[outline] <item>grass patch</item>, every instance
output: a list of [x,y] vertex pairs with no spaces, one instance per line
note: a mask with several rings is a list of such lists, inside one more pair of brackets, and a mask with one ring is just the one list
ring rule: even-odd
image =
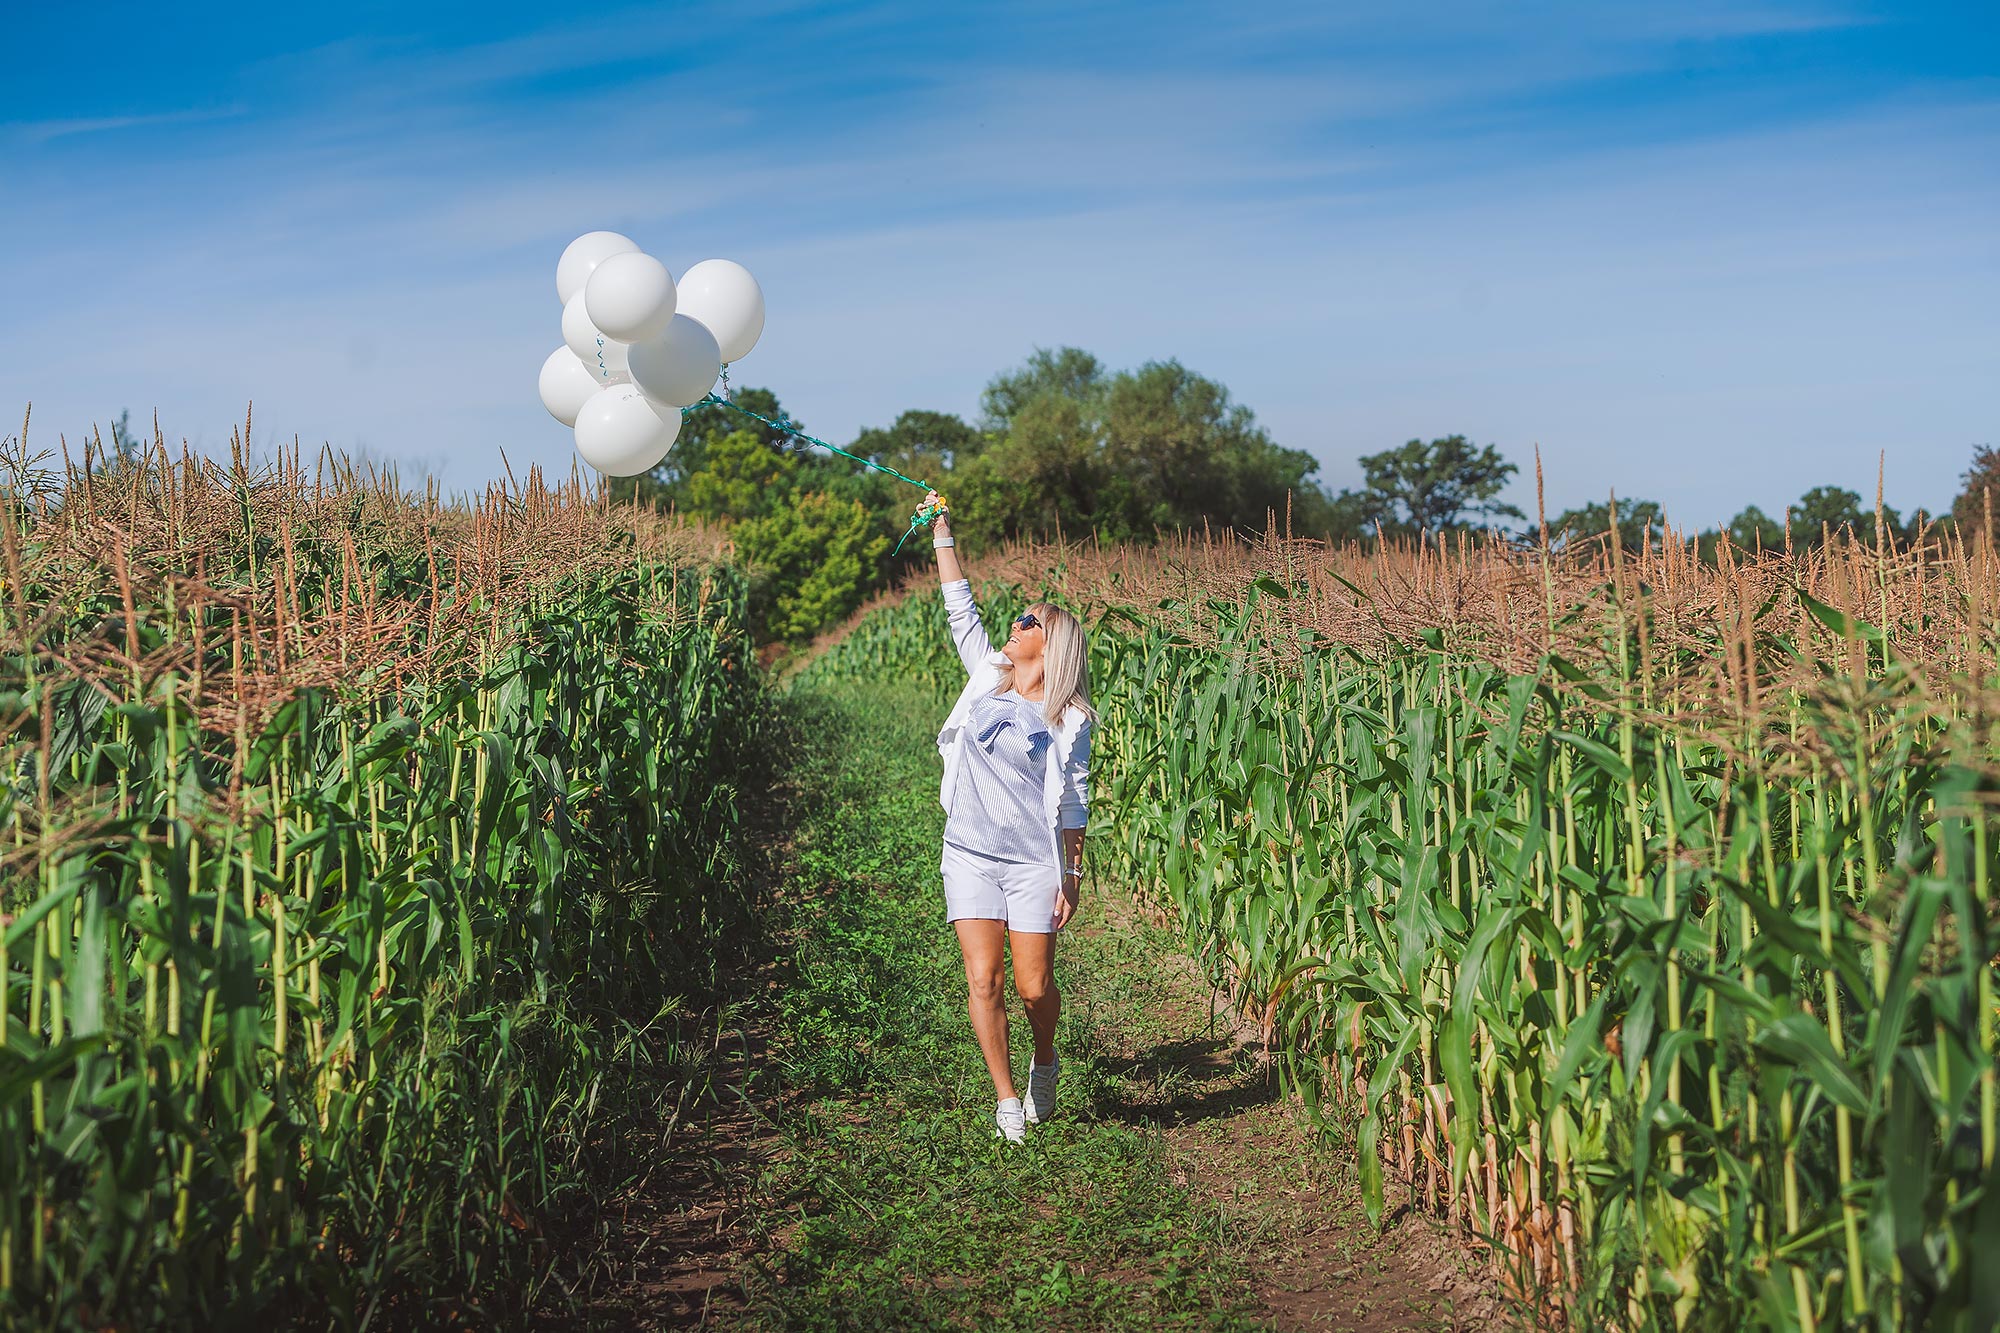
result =
[[[948,703],[927,689],[822,685],[791,700],[805,739],[794,780],[805,793],[783,923],[788,958],[770,995],[771,1064],[788,1091],[778,1125],[781,1145],[757,1185],[748,1219],[757,1251],[743,1276],[746,1324],[775,1328],[1250,1328],[1254,1305],[1229,1215],[1176,1183],[1166,1146],[1149,1124],[1172,1100],[1128,1095],[1142,1064],[1117,1053],[1165,1046],[1171,1035],[1144,1031],[1163,940],[1111,932],[1066,931],[1055,963],[1065,1005],[1057,1043],[1065,1063],[1059,1115],[1017,1146],[993,1138],[992,1089],[967,1021],[962,962],[943,913],[937,866],[943,826],[932,737]],[[1011,1025],[1018,1075],[1025,1079],[1030,1032],[1016,1005]]]

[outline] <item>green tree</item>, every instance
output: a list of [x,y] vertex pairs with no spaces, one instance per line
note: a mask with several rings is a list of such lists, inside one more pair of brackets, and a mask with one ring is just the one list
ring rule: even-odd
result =
[[125,466],[134,464],[145,447],[145,443],[135,435],[131,427],[129,409],[122,409],[119,419],[112,423],[112,442],[118,463]]
[[[1713,563],[1724,531],[1732,547],[1745,552],[1784,550],[1788,522],[1792,549],[1803,552],[1818,549],[1829,535],[1837,541],[1849,536],[1868,545],[1876,542],[1877,514],[1873,507],[1865,505],[1859,493],[1842,487],[1822,485],[1812,488],[1786,509],[1786,522],[1769,517],[1754,505],[1748,506],[1720,532],[1711,529],[1700,534],[1696,548],[1700,558]],[[1894,508],[1884,504],[1880,513],[1885,538],[1896,543],[1907,543],[1921,537],[1928,528],[1953,525],[1964,511],[1935,518],[1918,508],[1905,523]]]
[[[1548,522],[1550,542],[1559,546],[1580,544],[1605,537],[1611,529],[1611,510],[1608,500],[1566,510]],[[1628,551],[1641,548],[1649,535],[1656,547],[1664,535],[1664,517],[1662,508],[1656,501],[1621,498],[1617,500],[1617,527],[1621,543]]]
[[1118,484],[1109,497],[1119,506],[1104,505],[1105,515],[1122,532],[1132,535],[1199,526],[1203,520],[1262,531],[1271,512],[1283,519],[1287,492],[1303,490],[1318,464],[1307,452],[1277,447],[1247,407],[1232,402],[1226,388],[1171,361],[1150,363],[1111,379],[1105,398],[1104,447],[1101,468]]
[[1397,448],[1360,458],[1365,483],[1360,491],[1344,491],[1333,503],[1343,523],[1367,532],[1379,524],[1387,535],[1439,534],[1501,518],[1525,518],[1519,509],[1496,498],[1519,466],[1503,459],[1495,446],[1473,446],[1464,435],[1453,435],[1426,442],[1414,438]]
[[772,446],[752,430],[738,430],[721,436],[706,444],[701,468],[684,476],[677,485],[682,513],[725,523],[764,516],[791,496],[800,467],[797,456]]
[[[1859,493],[1841,487],[1819,486],[1807,491],[1789,511],[1795,545],[1819,546],[1827,534],[1837,539],[1846,531],[1865,543],[1874,544],[1877,539],[1877,515],[1873,506],[1865,506]],[[1916,524],[1905,527],[1894,507],[1884,505],[1880,512],[1885,537],[1892,541],[1906,541],[1915,535]]]
[[1797,535],[1810,545],[1819,545],[1824,533],[1837,537],[1848,527],[1859,535],[1867,527],[1872,528],[1872,513],[1862,510],[1859,493],[1841,487],[1821,485],[1808,490],[1789,509],[1790,520]]
[[[632,484],[638,500],[736,527],[735,537],[746,559],[762,562],[753,586],[754,612],[767,632],[787,638],[818,632],[817,614],[826,606],[850,607],[891,576],[890,538],[856,544],[842,526],[859,505],[877,535],[902,529],[921,497],[907,484],[804,442],[803,430],[768,389],[740,388],[731,401],[779,425],[769,425],[716,403],[686,413],[675,447],[659,468]],[[881,461],[921,480],[950,470],[978,453],[984,438],[959,418],[941,412],[904,412],[889,429],[863,432],[849,452]],[[809,568],[801,554],[816,542],[829,547],[832,564],[824,570]],[[846,564],[864,557],[867,567],[859,578],[851,577]]]
[[1379,498],[1363,490],[1345,489],[1324,502],[1324,516],[1318,530],[1333,541],[1371,543],[1377,538],[1377,523],[1383,508]]
[[[89,442],[90,465],[94,475],[107,478],[129,475],[129,469],[138,465],[149,442],[135,433],[131,425],[129,409],[122,409],[119,417],[111,422],[109,441],[104,440],[101,435]],[[72,460],[81,467],[83,459],[78,457]]]
[[[956,510],[962,504],[958,479],[986,445],[986,436],[955,415],[925,410],[904,411],[889,428],[865,428],[847,448],[850,452],[896,469],[906,477],[930,484],[946,494]],[[921,493],[903,481],[882,472],[814,451],[824,461],[816,474],[815,485],[831,493],[861,500],[884,527],[901,532],[921,501]],[[914,536],[896,560],[885,558],[878,579],[886,584],[899,572],[929,558],[929,552]]]
[[762,516],[737,523],[733,535],[739,552],[750,569],[764,636],[798,642],[830,629],[859,606],[890,540],[868,509],[858,501],[816,491],[801,493]]
[[1984,530],[1990,512],[2000,512],[2000,450],[1984,445],[1974,447],[1972,464],[1962,476],[1962,487],[1952,506],[1951,517],[1957,528],[1968,536]]
[[[864,428],[849,448],[854,453],[894,468],[915,479],[939,485],[959,466],[977,455],[986,445],[986,437],[956,415],[924,410],[904,411],[889,428]],[[869,473],[891,485],[904,485],[883,473]]]
[[1039,397],[1052,396],[1088,405],[1100,402],[1106,387],[1104,369],[1096,357],[1079,349],[1066,347],[1055,350],[1036,348],[1024,366],[995,376],[982,394],[983,423],[989,431],[1005,433],[1023,408]]
[[981,401],[991,441],[971,462],[955,470],[952,495],[955,525],[981,540],[1095,533],[1107,540],[1151,540],[1159,531],[1211,527],[1262,530],[1271,511],[1283,515],[1291,497],[1295,530],[1318,531],[1327,518],[1327,497],[1309,478],[1318,465],[1307,452],[1277,447],[1247,408],[1232,402],[1225,387],[1173,361],[1150,362],[1133,371],[1106,374],[1097,359],[1075,348],[1037,349],[1026,365],[994,378]]
[[[659,466],[630,483],[618,482],[620,499],[629,494],[642,503],[687,510],[686,480],[703,469],[709,448],[715,441],[745,430],[775,451],[787,448],[789,436],[727,407],[713,404],[683,413],[683,422],[674,446]],[[773,421],[788,420],[776,395],[767,389],[749,387],[734,391],[733,401]]]
[[1015,537],[1050,537],[1060,532],[1077,535],[1093,527],[1102,488],[1100,425],[1087,401],[1050,392],[1028,402],[1013,413],[1006,434],[956,473],[952,487],[953,525],[984,545]]
[[1764,514],[1755,504],[1748,506],[1731,519],[1725,529],[1733,546],[1748,552],[1780,550],[1784,547],[1785,528],[1783,523]]

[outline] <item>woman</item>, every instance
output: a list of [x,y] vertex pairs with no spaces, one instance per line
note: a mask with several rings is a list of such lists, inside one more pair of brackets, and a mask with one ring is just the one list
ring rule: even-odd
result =
[[[1060,1066],[1052,1046],[1061,1002],[1051,967],[1054,936],[1077,911],[1083,836],[1087,819],[1090,731],[1096,717],[1087,698],[1087,646],[1081,623],[1060,608],[1038,602],[1016,621],[1003,648],[994,652],[957,559],[947,515],[939,515],[933,532],[950,632],[970,678],[937,737],[945,767],[940,798],[947,812],[941,868],[949,921],[959,937],[967,976],[972,1024],[996,1089],[996,1136],[1021,1143],[1026,1125],[1050,1118]],[[1025,1103],[1016,1093],[1008,1046],[1008,1018],[1003,989],[1003,950],[1011,943],[1015,986],[1033,1033],[1034,1051]]]

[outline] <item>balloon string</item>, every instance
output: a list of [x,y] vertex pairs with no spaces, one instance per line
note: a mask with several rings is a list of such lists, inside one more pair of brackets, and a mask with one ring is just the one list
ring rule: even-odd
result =
[[[760,422],[786,436],[813,444],[928,491],[935,489],[927,483],[908,477],[892,467],[852,453],[797,429],[785,418],[773,420],[726,397],[720,397],[711,392],[695,404],[683,409],[684,414],[709,405],[722,406]],[[899,553],[905,541],[921,526],[929,526],[946,507],[926,503],[912,517],[910,525],[892,553],[892,557]]]
[[683,409],[684,414],[708,405],[719,405],[754,419],[787,436],[808,442],[897,478],[925,490],[933,489],[928,483],[908,477],[894,468],[854,454],[797,429],[785,418],[774,420],[733,401],[711,393],[691,406]]
[[892,552],[892,559],[899,553],[909,536],[914,534],[920,524],[928,521],[921,512],[913,517],[910,526],[899,540]]

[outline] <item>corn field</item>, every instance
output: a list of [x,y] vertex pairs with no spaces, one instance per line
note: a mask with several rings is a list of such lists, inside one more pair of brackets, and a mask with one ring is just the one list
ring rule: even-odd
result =
[[[1393,1196],[1487,1245],[1502,1280],[1543,1325],[1629,1329],[2000,1328],[2000,1037],[1996,1037],[1995,736],[2000,561],[1989,542],[1933,541],[1902,550],[1835,539],[1814,552],[1723,552],[1712,566],[1672,534],[1659,546],[1422,544],[1363,553],[1289,541],[1173,541],[1159,549],[1013,548],[976,563],[992,623],[1041,595],[1090,617],[1098,765],[1090,856],[1178,921],[1279,1053],[1283,1077],[1321,1124],[1355,1136],[1364,1200],[1377,1220]],[[934,586],[862,614],[812,671],[958,682]]]
[[452,505],[331,457],[250,466],[247,421],[227,467],[154,442],[131,457],[31,455],[25,428],[0,461],[0,745],[0,901],[5,987],[0,1013],[0,1322],[10,1327],[493,1322],[519,1316],[551,1269],[547,1221],[588,1188],[590,1142],[623,1071],[647,1057],[647,1024],[704,975],[714,935],[730,920],[737,792],[763,696],[747,663],[743,588],[709,535],[616,507],[577,482],[503,487]]

